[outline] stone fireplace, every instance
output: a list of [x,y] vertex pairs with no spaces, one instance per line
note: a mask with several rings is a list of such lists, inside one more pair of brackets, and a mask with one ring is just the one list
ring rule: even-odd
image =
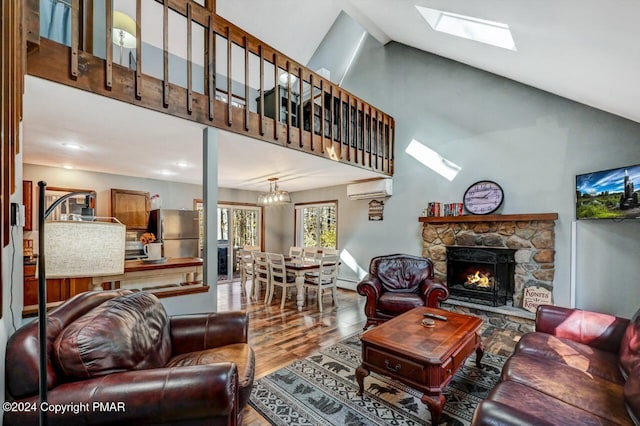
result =
[[435,217],[422,217],[418,219],[423,225],[422,234],[423,244],[422,255],[433,260],[436,277],[448,284],[447,257],[447,246],[454,247],[500,248],[513,250],[513,282],[512,295],[514,307],[522,307],[524,289],[528,287],[542,287],[553,292],[555,245],[555,222],[558,216],[555,212],[544,214],[525,214],[503,215]]

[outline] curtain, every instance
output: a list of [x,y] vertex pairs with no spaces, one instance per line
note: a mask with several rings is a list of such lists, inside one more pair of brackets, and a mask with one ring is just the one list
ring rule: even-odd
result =
[[41,36],[57,42],[69,46],[71,45],[71,9],[69,5],[66,1],[56,0],[40,0],[40,34]]

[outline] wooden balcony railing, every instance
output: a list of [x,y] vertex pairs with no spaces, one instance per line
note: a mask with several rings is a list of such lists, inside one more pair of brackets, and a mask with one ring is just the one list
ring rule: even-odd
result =
[[27,34],[30,50],[26,65],[29,74],[208,125],[389,175],[393,174],[395,124],[392,117],[264,43],[216,14],[214,1],[176,0],[128,1],[136,26],[136,47],[131,49],[121,48],[113,36],[113,0],[105,0],[106,8],[94,9],[92,0],[64,0],[71,9],[71,38],[65,44],[39,36],[38,1],[25,0],[27,5]]

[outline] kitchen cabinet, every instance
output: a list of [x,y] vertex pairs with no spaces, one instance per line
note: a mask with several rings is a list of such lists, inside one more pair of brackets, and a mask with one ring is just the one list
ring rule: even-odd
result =
[[149,192],[137,191],[118,189],[111,189],[111,206],[110,215],[118,220],[126,226],[127,230],[146,230],[147,228],[150,209],[150,197]]
[[[63,301],[80,293],[91,289],[91,278],[63,278],[47,279],[46,291],[47,295],[47,303]],[[38,278],[36,274],[36,261],[24,262],[23,306],[38,305]]]

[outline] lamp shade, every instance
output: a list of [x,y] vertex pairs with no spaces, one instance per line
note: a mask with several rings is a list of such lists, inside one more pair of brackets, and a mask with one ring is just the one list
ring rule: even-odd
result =
[[136,48],[136,23],[130,16],[118,11],[113,11],[112,41],[117,45],[126,48]]
[[124,274],[125,240],[125,224],[90,221],[52,221],[45,223],[45,232],[47,236],[45,243],[45,262],[47,278],[95,277]]

